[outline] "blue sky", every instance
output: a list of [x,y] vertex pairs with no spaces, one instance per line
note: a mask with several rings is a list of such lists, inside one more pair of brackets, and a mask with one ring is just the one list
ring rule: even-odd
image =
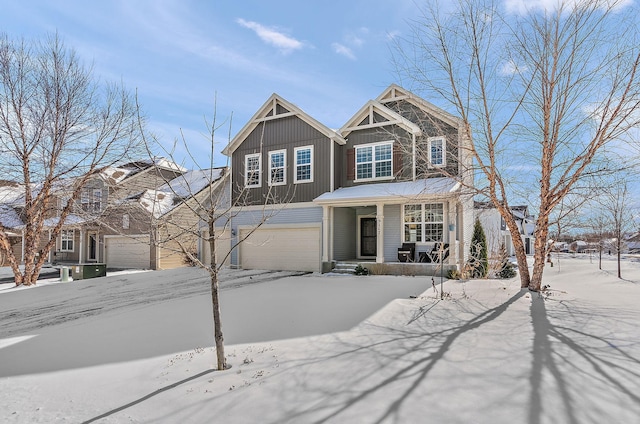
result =
[[[107,80],[123,81],[129,89],[136,90],[149,122],[149,128],[168,144],[184,133],[194,151],[208,151],[204,117],[212,118],[214,97],[217,93],[218,122],[234,113],[230,134],[235,135],[274,91],[292,102],[329,127],[339,128],[368,100],[375,97],[392,82],[399,83],[392,66],[390,37],[402,35],[416,10],[413,0],[286,1],[129,0],[92,1],[64,0],[57,1],[23,0],[3,2],[0,17],[0,29],[13,37],[34,38],[55,32],[88,63],[93,63],[96,75]],[[227,142],[229,129],[228,124],[219,131],[219,152]],[[217,156],[216,165],[225,165],[224,157]]]

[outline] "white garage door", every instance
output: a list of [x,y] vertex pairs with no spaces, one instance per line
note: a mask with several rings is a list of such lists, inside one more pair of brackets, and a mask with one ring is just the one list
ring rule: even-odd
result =
[[[247,240],[240,244],[240,263],[243,269],[288,270],[319,272],[320,268],[320,227],[312,227],[293,228],[289,227],[265,227],[257,229]],[[240,230],[241,237],[250,230]]]
[[114,237],[105,237],[106,257],[106,263],[108,268],[125,268],[146,269],[150,269],[150,255],[149,236],[137,236],[131,237],[118,236]]

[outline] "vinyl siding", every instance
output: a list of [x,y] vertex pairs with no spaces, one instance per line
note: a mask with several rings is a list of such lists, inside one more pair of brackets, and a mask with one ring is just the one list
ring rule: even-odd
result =
[[356,214],[354,209],[350,208],[335,208],[334,211],[333,259],[338,260],[347,260],[356,258]]
[[[349,134],[347,143],[344,147],[341,155],[342,161],[340,165],[341,172],[340,179],[340,186],[345,187],[362,184],[374,183],[378,183],[382,181],[356,182],[348,177],[350,177],[348,169],[350,165],[346,159],[347,151],[354,148],[359,145],[374,143],[392,140],[394,141],[394,149],[397,144],[403,153],[402,162],[402,171],[396,180],[410,180],[412,177],[412,167],[411,163],[412,159],[412,136],[404,130],[396,126],[390,126],[382,128],[371,128],[354,131]],[[396,174],[398,170],[394,168],[392,173]],[[387,182],[393,180],[384,180]]]
[[[232,218],[232,229],[235,234],[240,234],[239,227],[253,226],[257,225],[264,216],[270,216],[264,225],[286,225],[305,224],[322,223],[322,207],[310,207],[308,208],[296,208],[277,210],[274,212],[268,210],[264,212],[262,211],[244,211],[240,213]],[[238,265],[238,249],[237,247],[232,251],[231,258],[231,264]],[[232,236],[231,243],[235,244],[238,240],[237,236]]]
[[401,205],[385,205],[383,213],[384,213],[384,258],[385,262],[398,262],[397,252],[398,248],[402,246],[402,238],[401,233],[402,229],[401,220]]
[[[333,142],[318,131],[297,117],[292,116],[267,121],[257,126],[233,153],[232,157],[233,187],[233,200],[236,204],[253,205],[276,202],[280,203],[299,202],[309,202],[330,189],[330,149]],[[294,184],[295,161],[294,148],[303,146],[313,146],[313,182]],[[270,187],[268,183],[269,177],[268,171],[269,161],[268,151],[286,150],[286,185]],[[243,190],[245,182],[245,155],[261,153],[261,170],[262,182],[261,187]]]

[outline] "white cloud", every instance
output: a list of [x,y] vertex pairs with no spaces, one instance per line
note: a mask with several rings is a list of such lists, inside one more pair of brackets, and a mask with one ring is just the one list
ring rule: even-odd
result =
[[335,52],[352,60],[356,60],[356,56],[353,49],[360,49],[366,42],[365,38],[369,35],[369,29],[365,27],[360,27],[355,31],[351,31],[345,34],[342,42],[335,42],[331,44]]
[[304,44],[300,41],[285,34],[273,28],[267,27],[259,23],[251,21],[247,21],[239,17],[235,22],[246,28],[250,29],[256,33],[256,35],[266,43],[274,46],[281,50],[281,52],[286,53],[303,48]]
[[332,45],[332,46],[335,52],[352,60],[356,60],[356,57],[353,52],[350,48],[342,44],[335,42]]
[[[537,10],[544,11],[557,10],[560,5],[564,5],[567,10],[569,10],[577,5],[584,5],[591,4],[594,0],[504,0],[504,4],[508,12],[523,15]],[[633,0],[600,0],[601,8],[613,7],[615,9],[621,9],[633,3]]]
[[507,76],[525,72],[529,69],[525,66],[521,66],[511,60],[509,60],[509,61],[503,64],[498,72],[502,75]]

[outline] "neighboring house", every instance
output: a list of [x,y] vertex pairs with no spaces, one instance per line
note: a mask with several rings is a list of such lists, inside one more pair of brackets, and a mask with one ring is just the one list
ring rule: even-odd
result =
[[[489,202],[475,202],[475,215],[479,220],[484,230],[487,240],[489,256],[498,257],[501,245],[504,245],[507,255],[511,256],[515,255],[515,250],[511,233],[507,227],[504,219],[498,210]],[[527,255],[533,254],[534,244],[535,218],[528,211],[528,206],[512,206],[511,210],[516,222]]]
[[[198,196],[204,197],[209,180],[213,181],[212,189],[219,192],[228,173],[222,168],[206,171],[189,171],[163,158],[155,158],[127,163],[117,167],[104,168],[90,178],[83,188],[71,214],[67,216],[54,247],[46,260],[52,264],[96,263],[106,263],[108,268],[168,269],[189,264],[181,250],[180,243],[192,253],[200,254],[198,239],[199,217],[193,204]],[[70,181],[56,189],[57,205],[45,222],[42,246],[46,242],[47,234],[59,221],[60,211],[69,200],[74,181]],[[20,220],[20,196],[15,196],[11,204],[4,204],[0,210],[0,223],[9,222],[9,216],[15,222],[16,215]],[[15,236],[14,252],[21,250],[21,232],[25,225],[21,222],[10,230]],[[172,222],[180,222],[180,228],[175,227]],[[20,192],[21,187],[15,187],[15,192]],[[10,216],[9,210],[14,211],[15,216]],[[22,254],[16,256],[22,261]]]
[[[353,260],[387,263],[398,262],[398,250],[405,243],[415,243],[415,261],[421,252],[430,252],[436,243],[443,242],[449,246],[447,264],[451,267],[460,266],[464,261],[473,226],[473,201],[463,188],[472,186],[471,159],[460,120],[396,85],[391,85],[375,100],[369,101],[338,130],[330,129],[279,95],[273,94],[222,151],[231,158],[230,193],[234,207],[230,225],[233,244],[243,239],[253,230],[253,234],[232,251],[231,265],[249,269],[329,271],[335,262]],[[256,230],[255,225],[266,216],[268,220]]]

